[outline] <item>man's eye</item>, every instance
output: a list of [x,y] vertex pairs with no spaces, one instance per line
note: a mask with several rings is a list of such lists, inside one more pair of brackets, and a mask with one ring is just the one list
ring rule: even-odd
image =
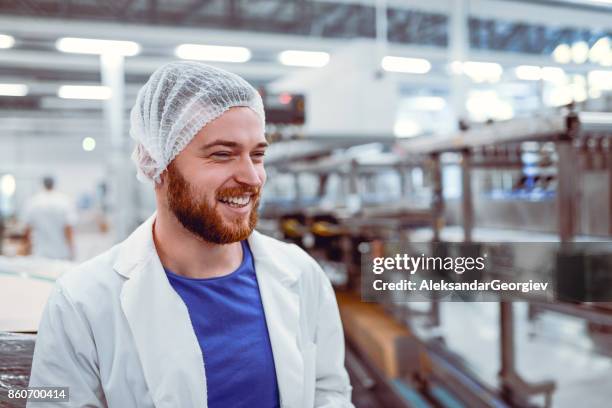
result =
[[231,155],[231,153],[227,152],[217,152],[212,154],[212,156],[216,158],[229,158]]
[[256,152],[252,153],[252,155],[253,157],[262,158],[265,156],[265,152]]

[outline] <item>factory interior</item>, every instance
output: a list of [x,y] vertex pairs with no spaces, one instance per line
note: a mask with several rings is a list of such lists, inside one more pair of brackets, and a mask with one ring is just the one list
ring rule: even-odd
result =
[[[266,182],[259,207],[258,232],[298,245],[315,259],[333,284],[346,343],[345,365],[352,387],[352,403],[358,408],[610,407],[612,403],[612,46],[612,0],[70,0],[0,0],[0,407],[25,406],[25,401],[9,400],[5,391],[27,387],[38,325],[55,281],[66,272],[122,241],[156,210],[152,185],[139,182],[130,156],[135,145],[129,135],[131,109],[138,91],[157,67],[174,60],[198,60],[242,76],[262,94],[266,115]],[[409,251],[418,257],[422,253],[504,253],[480,278],[486,281],[495,275],[553,282],[554,295],[543,296],[521,293],[507,297],[401,297],[390,291],[370,292],[366,264],[374,258]],[[27,212],[46,177],[67,200],[72,218],[73,252],[65,258],[32,254]]]

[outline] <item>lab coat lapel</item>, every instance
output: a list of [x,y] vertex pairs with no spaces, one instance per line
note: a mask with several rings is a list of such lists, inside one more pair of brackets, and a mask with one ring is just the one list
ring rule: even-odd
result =
[[207,406],[206,383],[202,355],[186,307],[178,295],[169,284],[153,243],[152,230],[155,214],[141,226],[122,244],[115,269],[128,279],[124,284],[121,294],[121,305],[131,330],[147,384],[156,407],[190,407],[199,408]]
[[282,407],[298,407],[302,406],[304,364],[298,341],[300,309],[300,302],[297,285],[297,274],[296,267],[283,262],[286,257],[279,257],[272,249],[279,244],[255,231],[249,237],[249,243],[255,262],[255,268],[271,344],[273,353],[277,379]]

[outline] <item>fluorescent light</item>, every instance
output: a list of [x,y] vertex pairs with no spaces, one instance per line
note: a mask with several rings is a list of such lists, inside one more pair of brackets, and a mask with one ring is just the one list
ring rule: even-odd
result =
[[541,74],[544,81],[559,83],[564,83],[566,80],[566,76],[565,72],[562,68],[556,67],[542,67]]
[[443,110],[446,106],[446,102],[444,98],[436,96],[415,96],[407,99],[401,103],[401,107],[404,109],[416,111],[439,111]]
[[474,82],[498,82],[500,79],[503,72],[503,69],[500,64],[491,62],[484,62],[468,61],[463,63],[462,68],[464,73],[471,78]]
[[330,57],[329,53],[323,52],[307,51],[287,50],[280,53],[278,59],[283,65],[309,67],[322,67],[328,64]]
[[596,70],[588,72],[588,82],[592,88],[596,88],[600,90],[612,90],[612,71],[608,70]]
[[517,78],[522,80],[537,81],[542,79],[541,67],[537,66],[526,65],[522,65],[515,68],[515,74]]
[[586,100],[588,96],[587,92],[586,87],[580,84],[576,83],[571,83],[570,88],[572,95],[572,99],[576,102],[582,102]]
[[2,195],[10,197],[11,196],[15,193],[16,187],[16,182],[15,177],[11,174],[4,174],[0,179],[0,191]]
[[573,62],[577,64],[582,64],[586,62],[589,56],[589,47],[587,43],[583,41],[580,41],[573,44],[571,48],[571,54]]
[[556,106],[554,107],[562,106],[570,104],[573,100],[573,96],[572,87],[565,85],[560,86],[556,86],[552,87],[545,95],[545,103],[550,106]]
[[10,48],[14,46],[15,41],[14,37],[13,37],[9,35],[0,34],[0,49],[5,49]]
[[430,71],[431,67],[431,63],[428,60],[419,58],[413,58],[390,56],[385,56],[382,60],[381,66],[385,70],[391,72],[396,72],[416,74],[424,74]]
[[504,120],[511,119],[514,115],[514,109],[510,103],[500,98],[499,94],[496,91],[489,90],[485,91],[471,91],[468,95],[466,102],[466,107],[471,119],[477,122],[483,122],[489,119],[500,120]]
[[595,42],[591,48],[588,55],[591,62],[597,63],[606,60],[607,56],[612,53],[610,46],[610,40],[606,37],[602,37]]
[[94,150],[96,146],[96,142],[94,138],[90,137],[85,137],[82,142],[82,146],[83,150],[88,152]]
[[550,97],[551,105],[555,107],[564,106],[569,104],[573,102],[573,97],[572,92],[570,87],[562,87],[556,89],[552,91]]
[[556,63],[565,64],[571,62],[572,58],[572,52],[570,46],[566,44],[559,44],[554,50],[552,54],[554,59]]
[[234,62],[238,63],[250,61],[251,53],[249,49],[244,47],[222,46],[203,45],[193,44],[182,44],[175,48],[175,55],[181,59],[224,62]]
[[27,85],[21,84],[16,84],[0,83],[0,95],[5,96],[23,96],[27,95],[28,91]]
[[422,133],[422,128],[418,123],[413,120],[407,119],[400,119],[395,122],[394,129],[394,133],[396,137],[403,138],[413,137],[418,135],[418,134]]
[[140,46],[138,43],[131,41],[125,41],[107,40],[67,37],[56,40],[56,48],[60,51],[68,53],[95,54],[117,54],[125,56],[134,56],[140,52]]
[[58,93],[58,97],[66,99],[82,99],[101,100],[110,99],[112,92],[110,88],[105,86],[79,86],[65,85],[59,87]]

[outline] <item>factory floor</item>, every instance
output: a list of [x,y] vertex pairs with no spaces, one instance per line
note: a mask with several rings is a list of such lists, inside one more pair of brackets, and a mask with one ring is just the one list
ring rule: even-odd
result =
[[[533,321],[528,320],[528,305],[524,303],[514,303],[516,368],[526,381],[554,380],[557,387],[553,395],[553,407],[563,408],[586,407],[590,408],[609,407],[612,400],[611,380],[612,376],[612,334],[596,333],[590,335],[585,320],[550,312],[539,313]],[[441,325],[436,328],[428,327],[425,319],[414,318],[414,328],[420,337],[442,336],[450,350],[464,358],[466,364],[486,383],[494,387],[498,386],[498,372],[500,367],[499,338],[499,303],[475,302],[471,303],[449,302],[440,304]],[[543,403],[535,398],[533,402]],[[420,307],[415,303],[414,308]]]

